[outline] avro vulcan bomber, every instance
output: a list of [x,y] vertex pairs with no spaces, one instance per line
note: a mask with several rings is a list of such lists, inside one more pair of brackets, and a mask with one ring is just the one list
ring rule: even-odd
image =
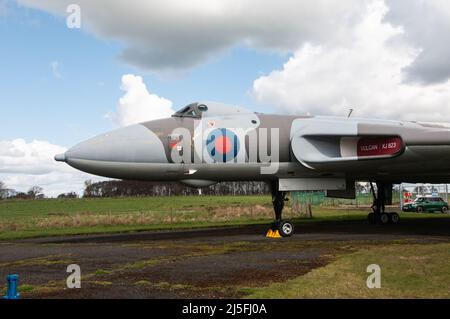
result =
[[385,212],[384,206],[392,202],[392,185],[400,182],[443,183],[450,182],[450,125],[435,123],[407,122],[366,118],[352,118],[261,114],[239,107],[213,102],[198,102],[186,106],[168,118],[146,122],[119,129],[90,139],[55,157],[57,161],[65,162],[75,168],[92,174],[119,179],[155,181],[177,181],[193,187],[205,187],[223,181],[265,181],[271,185],[275,221],[270,232],[286,236],[293,235],[294,229],[292,222],[281,219],[286,193],[290,191],[325,190],[328,197],[355,198],[355,181],[367,181],[371,183],[374,202],[368,217],[370,223],[399,223],[399,214]]

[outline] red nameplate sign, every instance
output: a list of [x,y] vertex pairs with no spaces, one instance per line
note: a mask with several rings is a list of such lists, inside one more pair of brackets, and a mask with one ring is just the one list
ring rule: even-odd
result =
[[401,138],[397,137],[381,137],[377,138],[362,138],[358,141],[357,150],[357,157],[377,156],[394,155],[401,151],[403,147],[403,143]]

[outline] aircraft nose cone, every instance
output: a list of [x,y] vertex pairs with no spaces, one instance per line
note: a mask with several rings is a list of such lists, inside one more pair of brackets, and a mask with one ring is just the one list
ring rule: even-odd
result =
[[[135,125],[116,130],[93,138],[81,143],[70,149],[65,153],[64,160],[69,164],[82,169],[83,162],[125,162],[148,163],[166,163],[167,159],[162,142],[152,131],[141,125]],[[64,159],[61,155],[57,159]]]
[[56,159],[54,160],[60,162],[64,162],[66,161],[66,157],[64,152],[63,154],[59,154],[55,155],[54,159]]

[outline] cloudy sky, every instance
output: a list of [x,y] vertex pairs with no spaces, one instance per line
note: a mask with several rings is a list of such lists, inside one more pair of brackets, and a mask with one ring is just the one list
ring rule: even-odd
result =
[[[450,4],[445,0],[320,0],[310,1],[288,0],[267,1],[255,0],[69,0],[0,0],[0,179],[10,188],[25,190],[36,184],[42,186],[48,196],[70,191],[81,191],[84,180],[96,177],[80,173],[64,164],[53,162],[53,154],[62,152],[80,141],[117,127],[169,115],[173,110],[196,100],[213,100],[242,105],[259,112],[346,116],[349,108],[354,108],[354,116],[429,121],[450,121]],[[81,10],[81,28],[69,28],[75,21],[68,6],[75,3]]]

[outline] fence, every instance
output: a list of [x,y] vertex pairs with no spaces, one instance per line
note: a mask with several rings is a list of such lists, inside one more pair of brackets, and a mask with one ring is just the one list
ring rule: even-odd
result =
[[[373,196],[369,193],[358,193],[355,199],[348,199],[330,198],[325,196],[325,192],[321,191],[304,191],[300,192],[291,192],[291,202],[293,207],[298,207],[302,205],[323,206],[353,206],[357,207],[362,206],[368,206],[372,205],[373,201]],[[400,205],[400,193],[397,191],[393,191],[393,205]]]

